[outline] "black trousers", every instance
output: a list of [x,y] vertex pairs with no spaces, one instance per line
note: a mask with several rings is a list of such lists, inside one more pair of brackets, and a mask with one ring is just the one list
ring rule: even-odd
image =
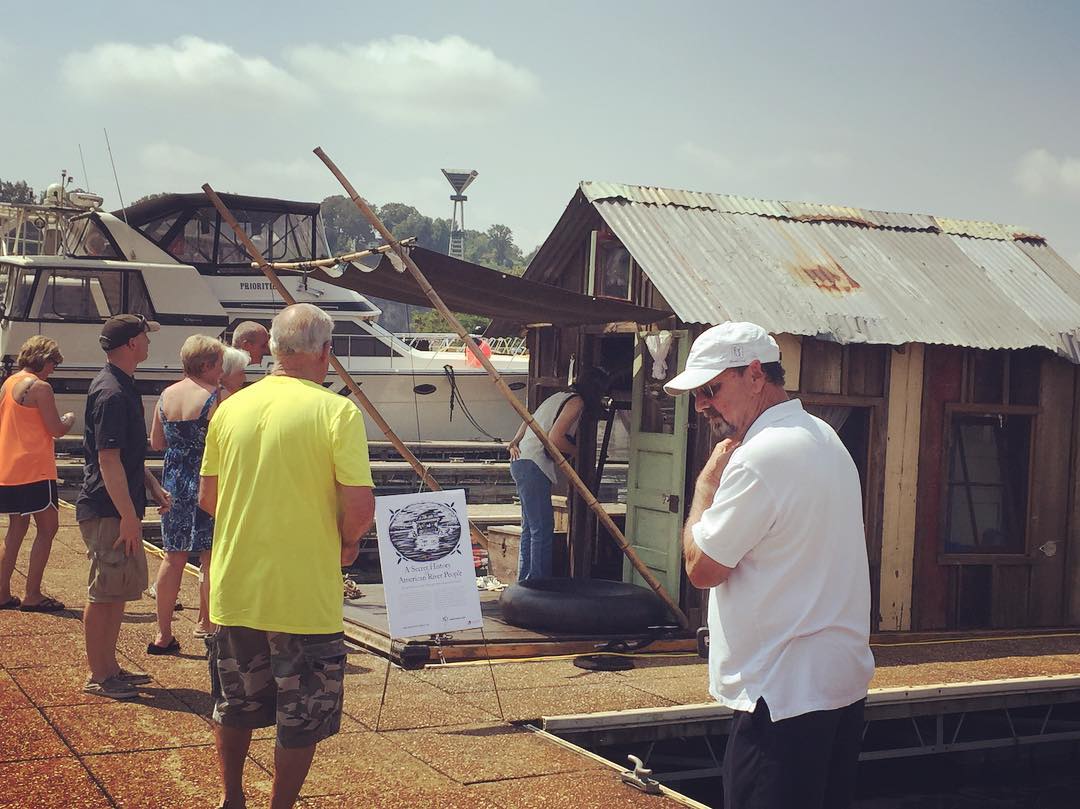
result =
[[862,738],[864,699],[839,709],[813,712],[773,723],[765,699],[759,699],[753,712],[736,711],[723,762],[724,809],[844,809],[852,804],[856,784],[857,762]]

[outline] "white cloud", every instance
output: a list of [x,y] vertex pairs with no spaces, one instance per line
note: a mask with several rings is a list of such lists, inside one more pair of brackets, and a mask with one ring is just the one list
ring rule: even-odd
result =
[[[310,96],[307,88],[291,74],[261,56],[243,56],[229,46],[192,36],[181,36],[171,43],[140,45],[114,42],[98,44],[88,50],[70,53],[63,61],[60,74],[70,88],[88,98],[103,98],[135,95],[138,101],[158,99],[165,103],[199,100],[208,106],[217,106],[221,103],[264,102],[277,100],[302,101]],[[192,115],[199,114],[200,110],[193,108]]]
[[734,167],[733,161],[726,155],[692,141],[684,141],[679,148],[681,153],[694,162],[709,168],[720,174],[731,172]]
[[315,157],[297,157],[291,160],[271,160],[234,154],[210,155],[171,142],[159,141],[143,146],[138,153],[138,179],[141,193],[166,192],[198,192],[203,182],[209,182],[217,191],[256,195],[265,195],[296,199],[320,200],[334,191],[336,183]]
[[680,146],[680,152],[692,161],[721,175],[750,178],[762,173],[791,172],[809,169],[819,172],[836,171],[850,167],[851,161],[847,154],[836,150],[785,150],[764,154],[746,154],[730,155],[699,144],[693,141],[685,141]]
[[332,88],[362,107],[355,111],[377,120],[396,123],[425,123],[483,119],[497,112],[534,98],[539,92],[539,81],[530,71],[500,58],[492,51],[458,36],[447,36],[435,42],[404,34],[385,39],[334,48],[311,44],[293,48],[286,54],[290,65],[314,85]]
[[1080,194],[1080,158],[1069,156],[1058,157],[1043,147],[1030,150],[1022,156],[1017,165],[1014,175],[1015,182],[1028,194],[1041,195],[1062,192]]

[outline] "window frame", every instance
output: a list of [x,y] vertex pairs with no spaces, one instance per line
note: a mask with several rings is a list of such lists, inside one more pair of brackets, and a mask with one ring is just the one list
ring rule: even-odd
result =
[[[157,312],[145,281],[140,270],[123,267],[102,267],[91,269],[71,265],[66,266],[32,267],[18,268],[25,272],[33,272],[34,276],[25,316],[12,315],[6,312],[4,317],[22,322],[53,324],[102,324],[110,317],[118,314],[130,312],[130,299],[131,279],[133,275],[138,277],[146,296],[146,300],[150,311],[143,314],[149,319],[157,319]],[[77,275],[120,274],[120,311],[112,312],[104,318],[96,319],[69,317],[42,317],[29,315],[34,308],[42,304],[38,296],[43,296],[42,287],[42,279],[47,274],[52,278],[57,274],[71,273]]]
[[[586,270],[586,287],[585,294],[602,299],[635,303],[636,287],[635,279],[638,275],[638,265],[630,249],[612,232],[606,229],[591,230],[589,243],[588,264]],[[627,288],[626,295],[622,297],[598,292],[602,277],[602,268],[598,260],[602,252],[614,244],[626,251],[628,259],[627,276]]]
[[[938,564],[960,565],[965,564],[1022,564],[1030,561],[1031,516],[1033,499],[1034,479],[1033,471],[1038,427],[1039,405],[982,404],[978,403],[945,403],[944,433],[941,454],[941,506],[939,519]],[[1025,512],[1019,522],[1023,532],[1022,547],[1016,551],[990,552],[979,549],[969,552],[946,550],[950,506],[949,491],[951,484],[949,471],[954,432],[954,421],[956,416],[978,416],[982,417],[1021,416],[1031,418],[1027,465],[1027,490],[1025,494]]]

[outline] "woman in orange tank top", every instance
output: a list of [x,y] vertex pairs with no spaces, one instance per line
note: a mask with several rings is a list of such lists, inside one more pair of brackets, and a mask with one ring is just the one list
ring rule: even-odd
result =
[[[0,513],[9,516],[0,569],[0,610],[17,608],[29,612],[52,612],[64,609],[62,602],[41,593],[41,582],[58,526],[58,497],[54,439],[67,434],[76,419],[73,413],[58,414],[52,388],[46,380],[63,358],[55,340],[36,335],[24,342],[17,359],[18,371],[10,376],[0,388]],[[36,524],[36,536],[31,552],[23,600],[11,594],[10,583],[21,545],[29,527],[31,514]]]

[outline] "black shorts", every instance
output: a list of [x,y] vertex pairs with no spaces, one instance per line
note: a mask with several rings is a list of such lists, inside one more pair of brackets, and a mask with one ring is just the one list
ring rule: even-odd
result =
[[10,486],[0,486],[0,514],[13,515],[27,515],[41,512],[49,508],[58,508],[59,502],[57,480],[46,480],[32,483]]

